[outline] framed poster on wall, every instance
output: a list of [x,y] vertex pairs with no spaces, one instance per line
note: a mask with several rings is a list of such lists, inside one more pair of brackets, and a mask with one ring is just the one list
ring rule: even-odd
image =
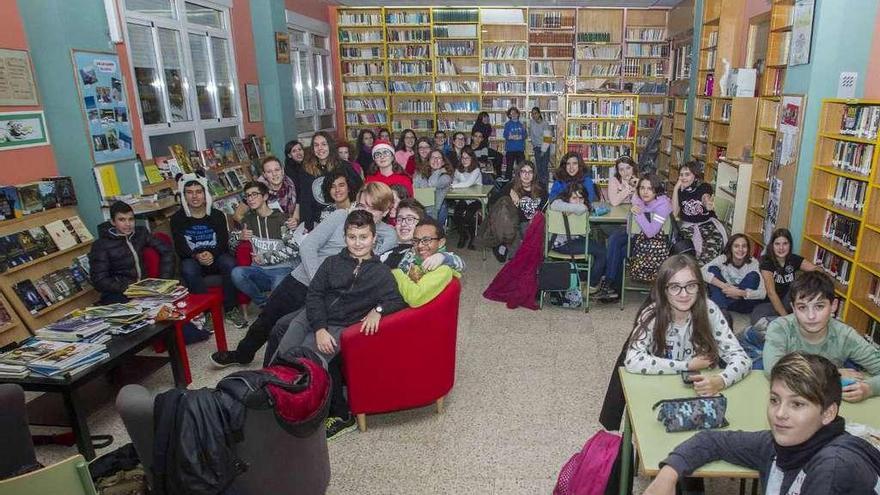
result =
[[811,48],[811,38],[813,25],[814,9],[815,0],[796,0],[793,10],[792,17],[792,30],[789,66],[803,65],[809,63]]
[[89,145],[95,164],[111,163],[136,158],[129,109],[119,58],[115,53],[72,50],[72,56],[78,90],[88,133]]
[[29,55],[26,50],[4,49],[0,50],[0,106],[35,106],[39,104],[36,85]]
[[43,111],[0,112],[0,150],[14,149],[46,145],[50,144]]

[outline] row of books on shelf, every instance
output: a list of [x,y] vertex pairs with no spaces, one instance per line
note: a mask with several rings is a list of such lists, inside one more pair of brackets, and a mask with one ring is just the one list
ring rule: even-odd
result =
[[478,22],[479,16],[479,11],[476,9],[435,9],[433,12],[433,20],[435,23],[440,22]]
[[840,126],[840,134],[869,139],[875,139],[878,134],[878,128],[880,128],[880,106],[847,106],[842,118]]
[[516,65],[508,63],[494,62],[482,62],[482,76],[521,76],[526,74],[519,73]]
[[474,24],[461,24],[459,25],[435,25],[433,28],[433,36],[436,38],[476,38],[478,33],[478,26]]
[[529,12],[529,27],[532,29],[559,29],[564,27],[569,28],[574,28],[575,17],[573,14],[560,12]]
[[476,56],[476,42],[468,40],[443,40],[435,43],[435,50],[438,56],[455,56],[459,57],[470,56]]
[[575,152],[579,154],[585,162],[612,162],[622,156],[632,156],[632,150],[630,146],[617,144],[613,145],[609,144],[597,144],[592,143],[588,144],[569,144],[568,149],[569,152]]
[[339,30],[339,42],[344,43],[382,43],[384,39],[382,30],[370,31],[355,31]]
[[411,45],[396,45],[389,47],[388,56],[389,59],[420,58],[430,58],[431,54],[430,46],[422,44],[415,44]]
[[496,44],[483,46],[482,51],[482,56],[485,58],[490,58],[494,59],[498,58],[509,59],[526,59],[527,48],[524,42],[517,44]]
[[344,12],[339,14],[338,20],[339,26],[349,26],[380,25],[382,22],[382,14],[374,13]]
[[627,41],[641,41],[664,42],[666,38],[666,29],[659,27],[640,27],[636,28],[627,28],[626,33],[626,37]]
[[386,86],[384,82],[376,81],[352,81],[343,83],[344,92],[350,94],[365,94],[372,93],[381,94],[386,92]]
[[821,267],[826,273],[837,281],[844,287],[849,286],[849,278],[852,267],[852,263],[821,247],[817,247],[813,261],[815,265]]
[[873,276],[871,278],[867,295],[867,299],[877,306],[880,306],[880,278]]
[[156,183],[175,178],[180,173],[190,173],[200,170],[209,170],[244,162],[249,163],[253,160],[260,159],[271,153],[271,146],[268,137],[250,134],[244,138],[234,137],[214,141],[210,148],[202,150],[188,150],[179,144],[169,146],[170,157],[158,157],[152,162],[148,162],[143,165],[145,177],[150,184]]
[[620,76],[622,71],[620,62],[616,63],[602,64],[592,65],[594,64],[585,65],[576,62],[577,72],[581,77],[609,77]]
[[571,45],[574,41],[574,33],[558,32],[531,32],[528,36],[528,42],[531,44],[567,44]]
[[529,58],[543,58],[566,59],[570,59],[574,58],[574,48],[569,46],[547,46],[533,45],[529,47]]
[[831,163],[834,167],[845,171],[863,175],[867,177],[870,173],[873,157],[874,145],[842,141],[835,141]]
[[610,32],[588,32],[584,33],[577,33],[577,43],[607,43],[611,42],[612,36]]
[[382,113],[345,113],[345,123],[348,125],[371,124],[383,124],[388,122],[388,118],[386,114]]
[[635,99],[614,99],[598,98],[596,99],[577,99],[569,101],[569,115],[575,117],[595,117],[599,118],[608,117],[633,117],[635,110]]
[[526,89],[526,85],[525,82],[519,81],[482,81],[482,92],[487,93],[498,93],[502,94],[525,93]]
[[857,241],[860,222],[851,218],[826,210],[822,230],[822,237],[842,245],[851,251],[855,251],[857,247]]
[[416,82],[404,81],[391,81],[391,93],[431,93],[434,84],[430,81],[420,81]]
[[835,187],[831,199],[835,206],[861,211],[865,205],[865,197],[869,186],[867,182],[841,177],[837,177]]
[[431,40],[431,33],[430,29],[408,29],[406,30],[389,30],[388,35],[388,41],[393,42],[407,41],[416,42],[427,42]]
[[393,13],[386,13],[386,24],[426,24],[430,22],[430,15],[426,12],[395,12]]
[[664,44],[626,44],[625,56],[630,57],[659,57],[664,58],[668,57],[668,46]]
[[429,77],[432,73],[432,64],[430,60],[425,61],[391,61],[389,68],[389,76],[415,76],[424,75]]
[[240,191],[249,180],[242,167],[233,167],[229,169],[216,171],[212,170],[206,171],[205,175],[211,194],[216,197],[230,193]]
[[622,51],[620,45],[611,45],[607,46],[599,45],[578,46],[577,53],[577,58],[581,60],[620,60]]
[[380,110],[386,110],[386,102],[384,98],[360,98],[362,99],[344,98],[344,107],[346,111]]
[[93,237],[77,215],[69,218],[50,222],[45,225],[37,226],[0,237],[0,272],[4,272],[9,269],[38,259],[60,250],[65,250],[79,244],[91,241]]
[[[359,59],[382,58],[382,47],[340,47],[340,56],[344,59]],[[394,47],[398,49],[402,47]]]
[[435,93],[442,93],[454,94],[458,93],[478,93],[480,90],[480,86],[478,81],[437,81],[435,84]]
[[529,86],[531,93],[552,94],[561,94],[565,87],[563,81],[554,80],[550,81],[530,81]]
[[636,128],[633,122],[627,121],[620,122],[612,121],[595,121],[591,122],[585,122],[569,123],[567,127],[567,136],[571,139],[617,140],[631,138],[635,136]]
[[356,62],[344,61],[342,64],[342,70],[343,76],[358,77],[369,76],[384,75],[385,67],[383,62]]
[[32,314],[36,314],[44,308],[51,306],[90,288],[89,277],[89,265],[88,258],[86,254],[75,257],[70,266],[46,274],[33,280],[29,279],[24,279],[16,283],[12,287],[18,297],[27,310]]
[[0,186],[0,220],[16,218],[54,208],[76,205],[77,200],[72,178],[64,176],[45,178],[41,180],[19,185]]

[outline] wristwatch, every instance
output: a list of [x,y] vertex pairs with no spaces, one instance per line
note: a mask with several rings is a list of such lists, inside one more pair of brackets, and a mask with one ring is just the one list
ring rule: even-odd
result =
[[377,313],[381,315],[383,312],[383,308],[381,305],[377,305],[374,309]]

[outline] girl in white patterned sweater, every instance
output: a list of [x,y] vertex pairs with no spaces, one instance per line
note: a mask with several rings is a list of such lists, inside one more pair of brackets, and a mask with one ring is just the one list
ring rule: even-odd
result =
[[671,374],[692,371],[698,371],[718,365],[721,359],[727,366],[717,375],[696,377],[694,384],[695,391],[701,396],[714,395],[745,377],[751,369],[751,361],[741,347],[717,305],[708,298],[699,267],[691,256],[679,254],[668,258],[661,266],[649,299],[638,313],[635,328],[631,337],[625,361],[625,367],[628,372],[646,374]]

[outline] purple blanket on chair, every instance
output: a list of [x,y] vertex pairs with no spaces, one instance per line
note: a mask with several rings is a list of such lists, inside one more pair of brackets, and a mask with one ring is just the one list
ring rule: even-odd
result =
[[538,211],[532,219],[524,235],[522,243],[512,259],[504,265],[484,292],[483,296],[488,299],[506,303],[508,308],[513,309],[520,306],[534,310],[539,309],[536,298],[538,284],[537,273],[543,258],[543,246],[545,218],[543,212]]

